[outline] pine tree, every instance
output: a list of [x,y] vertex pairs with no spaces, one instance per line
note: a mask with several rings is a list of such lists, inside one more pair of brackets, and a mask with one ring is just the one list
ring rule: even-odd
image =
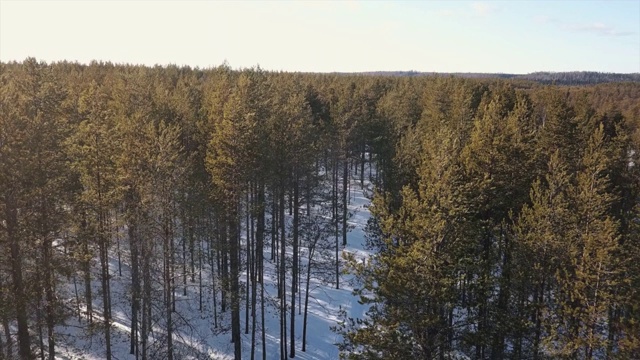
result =
[[115,161],[116,166],[117,184],[122,190],[124,213],[123,219],[126,224],[130,250],[131,278],[131,317],[130,354],[135,354],[147,359],[148,353],[148,335],[150,319],[150,300],[151,287],[150,264],[153,257],[147,224],[148,210],[143,202],[145,196],[144,189],[149,171],[148,156],[150,152],[145,127],[151,122],[152,108],[150,85],[142,69],[137,72],[123,75],[116,83],[112,94],[114,98],[113,106],[116,116],[115,130],[119,141]]
[[465,217],[466,210],[459,193],[463,188],[460,169],[455,156],[461,151],[453,133],[443,129],[438,135],[438,146],[435,139],[426,138],[423,147],[425,153],[421,159],[419,187],[417,191],[405,186],[402,195],[402,206],[396,214],[388,213],[380,197],[374,203],[373,213],[379,220],[384,245],[369,263],[370,268],[361,268],[358,273],[364,286],[365,294],[371,292],[371,296],[363,296],[361,300],[373,305],[367,314],[367,320],[360,320],[345,328],[345,341],[341,349],[348,358],[436,358],[445,354],[450,345],[449,340],[452,331],[450,313],[457,297],[456,282],[456,263],[463,263],[465,228],[456,228],[457,222]]
[[610,215],[610,208],[615,198],[605,171],[611,162],[604,140],[603,126],[599,126],[592,136],[582,158],[580,171],[576,175],[576,184],[569,192],[575,211],[572,227],[564,238],[569,241],[564,244],[569,263],[559,270],[556,274],[559,287],[556,298],[559,303],[558,313],[559,325],[557,331],[552,333],[554,346],[559,354],[566,355],[572,354],[587,359],[602,357],[609,346],[606,333],[610,307],[617,302],[615,290],[617,273],[620,271],[616,257],[619,245],[618,224]]
[[69,144],[69,152],[73,162],[73,167],[79,174],[82,191],[79,195],[80,206],[85,214],[80,220],[81,240],[83,248],[82,253],[86,277],[87,309],[91,313],[92,309],[90,290],[90,270],[89,266],[92,256],[88,245],[90,236],[94,239],[92,243],[98,246],[100,262],[104,327],[106,351],[106,358],[111,359],[111,338],[110,334],[111,320],[111,308],[109,262],[109,244],[112,236],[109,225],[111,212],[119,202],[119,195],[116,186],[114,156],[114,147],[116,140],[112,131],[114,115],[110,108],[110,97],[94,81],[81,96],[78,105],[78,110],[83,120],[78,126],[77,130]]
[[207,168],[211,176],[216,197],[223,205],[224,219],[229,230],[230,287],[231,291],[232,337],[236,359],[241,359],[240,317],[240,292],[238,279],[240,268],[240,242],[239,223],[241,216],[241,202],[248,189],[247,185],[253,174],[251,173],[252,165],[257,163],[258,159],[254,154],[257,150],[256,142],[258,138],[256,126],[256,112],[251,101],[255,99],[251,93],[253,80],[249,74],[243,74],[239,78],[235,88],[224,108],[224,116],[215,123],[215,129],[207,153]]
[[[32,358],[29,335],[29,328],[27,311],[34,310],[37,316],[35,327],[42,336],[42,320],[46,328],[48,358],[54,360],[56,343],[55,328],[61,313],[61,306],[56,297],[57,274],[61,272],[57,253],[53,250],[54,241],[65,226],[66,214],[63,205],[68,198],[65,186],[69,174],[66,157],[62,151],[68,128],[63,103],[66,93],[57,85],[54,75],[45,65],[33,59],[27,59],[18,71],[3,76],[7,86],[3,86],[2,96],[3,104],[12,104],[2,109],[2,162],[2,183],[6,184],[2,197],[4,212],[2,220],[9,244],[12,272],[12,282],[15,295],[18,332],[19,356],[24,359]],[[31,280],[23,264],[37,260],[41,265],[35,273],[35,278]],[[40,353],[44,356],[44,345],[40,335]],[[27,282],[36,283],[35,289],[27,286]],[[31,300],[35,300],[35,304],[30,304]]]
[[[468,194],[468,202],[475,215],[470,219],[477,228],[478,239],[477,250],[479,254],[474,266],[467,269],[467,276],[472,279],[476,273],[478,280],[474,283],[478,310],[474,317],[478,324],[474,337],[477,357],[504,358],[505,343],[512,330],[510,329],[514,315],[508,305],[510,304],[513,266],[513,240],[508,229],[509,218],[516,215],[527,199],[527,190],[532,180],[531,175],[534,171],[533,151],[527,147],[531,142],[528,127],[530,108],[526,98],[522,97],[517,98],[513,89],[498,88],[484,98],[474,123],[474,128],[461,155],[465,170],[465,181],[472,190]],[[492,293],[498,293],[497,300],[492,299]],[[491,356],[484,353],[491,347]]]
[[548,315],[553,305],[553,299],[550,294],[557,286],[554,276],[557,271],[566,265],[566,259],[563,248],[564,234],[566,234],[570,225],[571,211],[571,204],[566,193],[571,184],[571,178],[565,166],[557,154],[553,154],[550,159],[544,182],[538,180],[533,184],[531,192],[531,205],[524,207],[515,228],[516,237],[518,241],[517,262],[521,267],[520,274],[527,274],[525,279],[521,278],[518,280],[532,289],[532,302],[527,306],[531,312],[531,322],[529,332],[531,347],[528,351],[535,360],[542,356],[542,343],[544,339],[554,326],[553,321]]

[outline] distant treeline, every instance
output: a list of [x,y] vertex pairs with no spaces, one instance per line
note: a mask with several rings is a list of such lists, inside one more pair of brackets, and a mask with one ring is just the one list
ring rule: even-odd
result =
[[367,75],[386,76],[450,76],[466,78],[485,78],[506,79],[527,80],[537,82],[544,84],[569,85],[583,85],[613,82],[640,82],[640,73],[633,73],[627,74],[584,71],[560,72],[537,72],[526,74],[488,73],[450,73],[428,72],[406,71],[379,71],[377,72],[368,72],[362,73]]

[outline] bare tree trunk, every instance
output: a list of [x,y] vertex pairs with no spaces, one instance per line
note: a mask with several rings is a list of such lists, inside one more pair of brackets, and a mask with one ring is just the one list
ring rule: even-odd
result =
[[[278,201],[272,200],[272,207],[271,230],[271,235],[270,233],[271,241],[271,261],[274,261],[276,257],[276,253],[277,225],[277,202]],[[278,265],[278,260],[274,262]],[[278,297],[280,294],[278,291]],[[278,279],[279,282],[279,276]],[[275,198],[275,193],[274,196]]]
[[27,300],[24,291],[21,248],[20,247],[20,241],[17,234],[17,211],[14,200],[11,194],[8,194],[5,206],[7,238],[10,246],[11,260],[11,271],[16,311],[16,316],[18,331],[18,339],[19,355],[21,359],[26,360],[32,359],[31,347],[27,320],[26,305]]
[[129,224],[128,229],[131,253],[132,298],[131,305],[131,322],[130,345],[130,354],[135,354],[138,360],[138,331],[139,329],[138,314],[140,307],[140,286],[138,244],[138,238],[136,232],[137,230],[135,225]]
[[[502,256],[502,269],[499,280],[500,282],[500,287],[498,297],[497,314],[504,317],[502,321],[506,323],[509,320],[505,318],[509,312],[509,305],[511,281],[511,264],[510,260],[511,254],[511,246],[508,238],[503,228],[501,227],[500,235],[504,242],[504,253]],[[494,332],[494,337],[491,352],[491,358],[494,359],[500,360],[504,358],[505,337],[506,337],[505,331],[503,327],[498,327]]]
[[[310,217],[311,213],[311,209],[313,205],[313,200],[311,196],[311,180],[310,182],[308,178],[305,185],[306,197],[306,213],[307,217]],[[316,163],[317,165],[317,160]]]
[[108,253],[106,244],[102,243],[100,246],[101,258],[101,279],[103,303],[103,314],[104,328],[106,352],[106,359],[111,359],[112,355],[111,346],[111,334],[110,330],[111,324],[111,311],[109,283],[108,258]]
[[40,353],[40,360],[46,360],[45,355],[43,335],[42,318],[42,313],[41,315],[43,305],[42,304],[42,284],[38,284],[37,289],[38,287],[38,299],[36,313],[36,321],[38,332],[38,342]]
[[254,183],[251,188],[251,208],[250,227],[252,250],[252,255],[251,278],[252,282],[251,291],[251,311],[252,321],[251,344],[251,352],[250,359],[255,360],[256,334],[256,326],[257,318],[256,320],[257,291],[257,275],[260,264],[258,262],[260,258],[258,245],[254,229],[254,219],[256,208],[257,187]]
[[257,221],[256,237],[257,243],[258,265],[259,273],[258,277],[261,287],[261,337],[263,360],[266,360],[266,345],[265,322],[265,318],[264,314],[265,310],[264,301],[264,280],[263,276],[264,272],[264,250],[265,218],[265,208],[266,206],[265,201],[264,186],[260,183],[258,191],[258,199],[259,215]]
[[299,226],[299,180],[297,172],[299,170],[295,169],[293,189],[293,248],[292,271],[291,298],[290,333],[290,352],[289,357],[295,357],[295,315],[296,297],[298,273],[298,248]]
[[533,350],[533,359],[536,360],[540,358],[540,349],[542,330],[542,313],[544,298],[545,284],[546,274],[543,273],[542,281],[538,288],[534,297],[536,301],[536,306],[534,312],[535,319],[534,323],[535,329],[534,333]]
[[342,200],[343,204],[342,225],[342,245],[345,246],[347,245],[347,235],[348,201],[348,196],[349,175],[348,158],[346,153],[345,156],[343,170],[343,177]]
[[118,217],[117,219],[118,210],[114,211],[115,223],[115,230],[117,245],[118,265],[118,272],[120,277],[122,277],[122,265],[121,256],[120,239],[119,230]]
[[[3,358],[5,357],[5,348],[4,341],[1,336],[0,339],[0,357]],[[6,357],[9,357],[11,355],[6,355]],[[1,307],[4,304],[0,304]]]
[[[170,255],[170,272],[171,272],[169,281],[170,293],[170,299],[172,311],[176,313],[176,294],[177,290],[176,279],[176,270],[177,266],[176,259],[176,239],[175,232],[172,232],[172,235],[169,241],[169,245],[170,249],[169,251]],[[178,214],[175,211],[174,214]]]
[[[280,198],[279,192],[277,195],[274,194],[273,206],[272,227],[272,252],[275,252],[275,259],[272,255],[272,260],[274,260],[276,268],[277,276],[277,298],[281,300],[283,296],[282,285],[281,264],[280,260],[281,258],[281,253],[280,248],[281,240],[279,235],[280,227],[280,206],[279,202]],[[275,196],[279,197],[276,201]]]
[[102,191],[102,178],[99,164],[96,168],[96,176],[98,192],[98,204],[99,208],[98,213],[98,237],[99,253],[101,268],[101,281],[103,304],[103,321],[106,351],[105,355],[107,360],[110,360],[112,356],[111,345],[111,335],[110,331],[111,323],[111,316],[109,268],[108,258],[107,217],[107,211],[104,205]]
[[250,295],[251,273],[250,267],[251,269],[252,258],[250,238],[250,196],[249,192],[247,192],[246,197],[246,215],[245,213],[246,234],[245,232],[246,238],[245,242],[246,244],[246,281],[245,288],[246,286],[245,307],[245,334],[249,334],[249,316],[250,314],[249,309]]
[[229,242],[230,272],[231,304],[232,340],[234,344],[234,358],[237,360],[241,360],[241,346],[240,323],[239,275],[239,242],[238,223],[237,204],[234,204],[228,218],[229,230],[230,231]]
[[308,307],[309,297],[310,281],[311,273],[313,262],[313,258],[315,251],[315,247],[319,238],[319,233],[314,239],[308,250],[309,253],[308,258],[308,262],[306,278],[305,291],[305,298],[304,311],[303,326],[302,351],[305,352],[306,350],[307,328],[308,318]]
[[168,360],[173,360],[173,341],[172,304],[171,268],[172,263],[171,258],[172,257],[171,250],[171,237],[172,237],[169,217],[165,213],[164,225],[163,223],[164,231],[163,247],[164,257],[164,283],[165,297],[164,302],[166,314],[167,347],[167,351],[166,355]]
[[281,234],[280,241],[281,248],[280,261],[280,279],[282,293],[280,300],[281,307],[280,311],[281,321],[281,357],[283,360],[287,358],[287,338],[286,315],[286,261],[285,263],[286,255],[285,207],[284,186],[281,186],[280,193],[280,219],[279,217]]
[[338,225],[339,221],[338,214],[338,202],[337,198],[338,194],[338,173],[337,169],[338,163],[337,157],[334,157],[333,176],[333,189],[332,200],[333,204],[332,209],[334,226],[335,238],[335,265],[336,285],[336,289],[339,289],[339,274],[340,276],[339,267],[339,234]]
[[193,221],[194,221],[192,212],[188,210],[187,215],[187,219],[188,229],[187,227],[188,233],[187,231],[189,241],[190,263],[190,267],[191,283],[195,283],[195,247],[194,226]]
[[[198,235],[198,263],[199,269],[198,273],[199,299],[199,310],[202,314],[203,308],[203,296],[204,290],[202,272],[203,272],[203,268],[204,246],[202,237]],[[175,305],[173,309],[175,312]],[[173,279],[173,273],[172,276]],[[173,265],[172,268],[173,270]]]
[[148,344],[151,321],[151,252],[149,248],[149,239],[145,239],[141,241],[142,245],[142,264],[143,280],[142,309],[142,322],[141,333],[142,337],[141,341],[142,347],[142,359],[144,360],[148,359]]
[[56,354],[55,327],[55,305],[54,270],[52,265],[53,257],[52,240],[49,234],[48,222],[49,212],[49,208],[47,199],[43,197],[40,200],[40,236],[42,243],[42,289],[44,292],[46,302],[45,307],[45,322],[47,326],[47,347],[49,355],[49,360],[55,360]]
[[[46,304],[45,309],[45,320],[47,328],[48,355],[50,360],[55,360],[55,336],[54,332],[55,322],[55,291],[53,281],[53,269],[51,264],[52,260],[52,241],[46,234],[42,234],[42,257],[43,281]],[[46,219],[46,210],[43,209],[43,215]]]
[[85,299],[87,310],[88,317],[88,321],[90,324],[93,323],[92,291],[91,284],[91,254],[89,248],[88,234],[86,218],[86,214],[83,210],[82,215],[81,226],[82,246],[83,259],[82,263],[84,275],[85,295]]
[[[186,244],[188,235],[188,231],[187,226],[183,225],[182,234],[182,268],[183,296],[187,296],[187,256]],[[183,224],[187,224],[186,212],[183,206],[182,211],[182,218]]]
[[107,360],[110,360],[112,356],[111,343],[111,334],[110,330],[111,326],[111,308],[110,285],[109,274],[108,251],[108,240],[105,235],[107,229],[106,224],[105,214],[101,213],[99,216],[99,243],[100,251],[101,273],[101,280],[103,304],[103,322],[105,338],[105,343],[106,351],[105,355]]
[[0,313],[2,314],[2,322],[4,334],[6,339],[5,343],[7,348],[0,349],[0,357],[5,356],[2,354],[6,354],[7,360],[13,356],[13,339],[11,335],[11,331],[9,323],[8,311],[6,311],[7,306],[9,306],[6,298],[4,289],[5,284],[0,282],[0,298],[1,304],[0,308],[4,310]]
[[[218,329],[217,318],[217,305],[216,282],[216,263],[220,262],[218,256],[217,259],[213,259],[217,253],[213,245],[213,239],[211,236],[209,239],[209,250],[210,256],[209,261],[211,270],[212,286],[213,310],[214,328]],[[211,224],[211,219],[209,219],[209,229],[210,233],[213,230]]]
[[365,156],[366,146],[364,142],[363,142],[361,151],[361,155],[360,168],[361,166],[360,173],[360,177],[361,187],[363,190],[364,186],[364,176],[365,160]]
[[374,181],[372,175],[372,166],[373,168],[372,155],[370,151],[369,154],[368,158],[369,166],[369,181],[373,183]]
[[226,310],[227,298],[227,291],[229,286],[228,265],[228,254],[227,254],[229,250],[228,246],[229,242],[227,225],[226,221],[221,222],[222,228],[221,239],[220,243],[222,248],[220,252],[220,264],[219,271],[221,282],[220,281],[221,295],[221,311],[223,314]]

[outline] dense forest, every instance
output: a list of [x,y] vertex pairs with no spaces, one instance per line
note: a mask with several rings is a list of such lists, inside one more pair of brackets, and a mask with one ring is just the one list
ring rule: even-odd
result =
[[[180,302],[188,292],[200,298],[196,311],[213,313],[210,336],[229,336],[235,359],[272,358],[294,358],[307,344],[306,324],[311,278],[340,288],[340,273],[353,273],[358,284],[355,293],[369,310],[363,319],[344,315],[335,327],[341,356],[347,359],[549,359],[637,358],[640,351],[640,228],[638,223],[640,120],[640,83],[622,82],[583,86],[554,86],[518,79],[286,73],[249,69],[133,66],[99,62],[87,65],[65,62],[46,64],[32,58],[0,66],[0,359],[54,359],[60,343],[57,327],[72,318],[81,318],[82,330],[105,343],[104,359],[116,358],[111,346],[116,317],[130,319],[129,354],[136,359],[166,359],[199,358],[175,342],[181,330],[192,325]],[[373,254],[364,262],[343,251],[349,230],[351,179],[373,188],[366,242]],[[125,281],[127,314],[113,311],[112,286]],[[278,333],[265,334],[265,308],[276,309],[280,320]],[[267,353],[265,338],[278,336],[279,352]],[[278,294],[265,296],[266,276],[273,276]],[[243,331],[251,339],[250,354],[242,352]],[[305,317],[303,329],[296,328],[296,315]]]

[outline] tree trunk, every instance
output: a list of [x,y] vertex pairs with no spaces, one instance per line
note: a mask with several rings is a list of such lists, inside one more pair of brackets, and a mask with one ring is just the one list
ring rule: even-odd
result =
[[[309,178],[309,176],[307,176],[307,180],[305,183],[306,199],[306,213],[307,217],[310,217],[311,213],[311,209],[313,205],[313,200],[311,194],[311,182]],[[316,163],[317,165],[317,160]]]
[[257,231],[256,236],[258,244],[257,246],[259,274],[258,277],[261,287],[261,340],[263,360],[266,360],[266,344],[265,321],[264,288],[264,280],[263,276],[264,272],[264,249],[265,217],[265,206],[266,208],[265,199],[264,187],[261,183],[258,190],[258,197],[259,215],[257,223]]
[[[182,268],[183,296],[187,296],[187,253],[186,244],[188,235],[188,231],[187,227],[183,226],[182,233]],[[183,206],[182,215],[183,223],[187,223],[186,216],[186,212]]]
[[30,341],[27,319],[26,305],[27,299],[24,292],[22,261],[20,243],[17,233],[17,210],[11,194],[8,194],[5,206],[7,238],[10,246],[11,258],[11,271],[16,311],[16,316],[18,331],[18,339],[19,355],[22,360],[29,360],[33,358]]
[[82,213],[81,228],[80,230],[82,238],[82,247],[83,259],[82,263],[84,275],[85,295],[85,300],[87,309],[88,321],[90,325],[93,321],[92,293],[91,280],[91,259],[92,257],[89,249],[88,232],[87,228],[86,215],[84,211]]
[[[277,237],[277,226],[278,222],[277,221],[278,213],[277,206],[277,202],[275,199],[275,193],[272,202],[272,208],[271,212],[272,216],[271,221],[271,231],[270,235],[271,239],[271,261],[275,262],[277,267],[279,262],[276,259],[276,255],[277,243],[276,245]],[[280,291],[278,291],[278,296],[280,296]],[[278,279],[279,282],[279,276]]]
[[365,160],[365,156],[366,146],[363,142],[361,154],[360,168],[361,166],[360,172],[360,176],[361,188],[364,189],[364,176]]
[[234,358],[237,360],[241,360],[241,345],[240,322],[239,276],[239,242],[238,223],[237,204],[233,204],[229,216],[228,221],[230,234],[229,239],[230,276],[231,304],[232,340],[234,344]]
[[349,174],[348,159],[345,154],[345,158],[343,168],[343,177],[342,200],[343,204],[342,225],[342,245],[345,246],[347,245],[347,230],[348,208],[348,196]]
[[261,285],[261,334],[262,356],[263,360],[266,360],[267,356],[266,347],[266,342],[265,321],[265,312],[264,291],[264,281],[262,281],[260,285]]
[[0,357],[5,356],[1,354],[6,354],[7,360],[13,356],[13,339],[11,335],[11,329],[10,329],[8,313],[7,308],[9,306],[6,297],[4,289],[5,284],[0,282],[0,301],[2,301],[2,305],[0,308],[4,310],[1,312],[2,316],[2,324],[4,333],[6,340],[5,345],[6,349],[4,348],[0,350]]
[[209,237],[209,249],[210,257],[209,259],[211,271],[212,287],[213,310],[214,328],[216,329],[218,328],[217,319],[217,305],[216,282],[216,263],[219,263],[219,257],[214,256],[217,252],[213,246],[213,237]]
[[36,312],[36,321],[38,332],[38,342],[40,353],[40,360],[46,360],[45,355],[43,335],[42,320],[42,296],[41,292],[42,288],[42,284],[37,284],[38,292],[38,300]]
[[118,266],[118,272],[120,277],[122,277],[122,263],[121,258],[120,237],[119,232],[118,217],[117,219],[118,210],[114,211],[115,223],[115,230],[117,246]]
[[[203,259],[204,255],[204,246],[202,237],[198,236],[198,264],[199,268],[198,275],[199,311],[201,314],[203,311],[203,296],[204,290],[203,292],[204,287],[202,274],[203,270],[204,263]],[[173,311],[175,311],[175,300],[174,302]],[[174,272],[173,267],[173,260],[172,262],[172,272]],[[173,273],[172,276],[173,279]],[[173,255],[172,258],[173,259]]]
[[534,297],[536,299],[535,306],[534,314],[535,318],[535,326],[533,346],[533,359],[535,360],[539,359],[540,353],[540,348],[542,329],[542,311],[544,304],[544,296],[545,286],[546,274],[543,273],[542,281],[537,289],[537,291]]
[[369,154],[368,158],[369,168],[369,181],[373,183],[374,183],[373,177],[372,174],[372,166],[373,164],[372,159],[372,155],[370,151]]
[[98,192],[98,204],[99,208],[98,213],[98,240],[100,256],[101,272],[101,281],[103,304],[103,324],[104,328],[106,353],[105,354],[107,360],[112,358],[110,329],[111,317],[110,291],[109,268],[108,258],[107,217],[107,211],[103,203],[101,170],[99,164],[96,168],[96,176]]
[[172,302],[171,269],[172,262],[171,259],[172,256],[171,251],[171,232],[169,220],[169,217],[165,215],[164,224],[164,237],[163,241],[164,263],[164,284],[165,296],[164,303],[166,315],[167,346],[167,360],[173,360],[173,343]]
[[176,237],[173,231],[171,236],[169,244],[170,248],[170,263],[171,261],[170,269],[171,273],[169,281],[169,286],[171,290],[170,292],[171,296],[170,298],[172,311],[176,313],[176,291],[177,293],[176,270],[177,265],[176,262]]
[[333,183],[332,200],[333,204],[332,209],[335,237],[335,267],[336,285],[336,289],[339,289],[339,233],[338,202],[337,198],[338,194],[338,173],[337,169],[338,163],[337,157],[334,157],[333,176]]
[[286,261],[285,263],[286,255],[286,243],[285,212],[285,205],[284,186],[281,186],[280,193],[280,219],[279,217],[281,234],[280,241],[281,250],[280,259],[280,279],[282,293],[280,299],[281,333],[281,359],[287,359],[287,339],[286,316]]
[[305,293],[304,313],[303,324],[302,350],[304,352],[306,351],[306,347],[308,315],[308,309],[309,295],[311,272],[313,262],[312,261],[319,235],[316,235],[314,242],[310,246],[309,250],[307,272],[306,276]]
[[[43,260],[42,269],[43,267],[43,281],[46,304],[45,309],[45,318],[47,329],[48,354],[49,360],[55,360],[55,336],[54,332],[55,322],[55,293],[53,281],[53,269],[51,265],[52,259],[52,246],[51,239],[45,234],[43,234],[42,244]],[[46,218],[46,212],[43,211],[43,214]]]
[[151,252],[149,248],[149,240],[145,238],[144,240],[141,240],[142,246],[142,280],[143,284],[142,305],[142,324],[141,331],[142,359],[144,360],[148,359],[148,345],[149,335],[151,328],[151,258]]
[[251,215],[250,228],[252,248],[253,249],[252,256],[251,279],[252,279],[251,294],[251,314],[252,318],[251,345],[251,352],[250,359],[255,360],[256,336],[256,329],[257,317],[256,313],[257,297],[257,278],[258,270],[260,266],[259,262],[260,258],[259,252],[262,251],[258,244],[257,234],[254,232],[255,216],[257,208],[257,186],[255,183],[250,190],[252,190],[251,203]]
[[140,306],[140,284],[139,269],[138,240],[135,225],[130,223],[128,229],[131,253],[132,298],[131,305],[131,322],[130,345],[130,354],[135,354],[138,359],[138,332],[139,328],[138,317],[138,313]]
[[191,283],[195,283],[195,243],[193,217],[191,211],[187,211],[187,222],[188,226],[187,231],[189,241],[190,263],[190,267]]
[[54,295],[54,291],[51,284],[51,276],[44,276],[47,278],[46,281],[49,282],[45,289],[47,303],[46,308],[46,320],[47,330],[48,350],[49,360],[55,360],[55,316],[54,314],[55,310]]
[[105,235],[106,229],[105,223],[106,219],[104,214],[100,214],[99,225],[99,239],[101,270],[101,280],[103,304],[103,311],[105,342],[106,351],[105,355],[107,360],[110,360],[112,356],[111,343],[111,335],[110,331],[111,323],[111,307],[109,271],[108,254],[108,240]]
[[494,332],[494,337],[491,352],[491,358],[494,359],[500,360],[504,358],[504,349],[506,333],[506,327],[509,320],[507,316],[509,315],[508,302],[510,295],[510,281],[511,269],[510,258],[511,252],[509,240],[503,228],[501,227],[500,235],[504,242],[504,253],[502,257],[502,271],[500,277],[500,287],[498,297],[497,313],[498,319]]
[[252,258],[250,236],[251,236],[250,231],[250,195],[247,191],[246,198],[246,212],[245,216],[246,234],[246,241],[245,239],[246,247],[246,282],[245,286],[246,290],[245,303],[245,334],[249,334],[249,314],[250,316],[249,307],[251,289],[250,286],[253,279],[251,277],[251,269]]
[[293,249],[292,272],[291,297],[290,334],[290,352],[289,357],[295,357],[295,307],[297,286],[298,272],[298,248],[299,226],[299,181],[297,171],[297,169],[293,170],[296,172],[293,187]]
[[221,245],[222,248],[220,252],[220,265],[219,272],[221,280],[220,284],[221,294],[221,311],[222,313],[226,312],[227,296],[229,285],[228,263],[229,241],[227,225],[226,221],[222,222]]

